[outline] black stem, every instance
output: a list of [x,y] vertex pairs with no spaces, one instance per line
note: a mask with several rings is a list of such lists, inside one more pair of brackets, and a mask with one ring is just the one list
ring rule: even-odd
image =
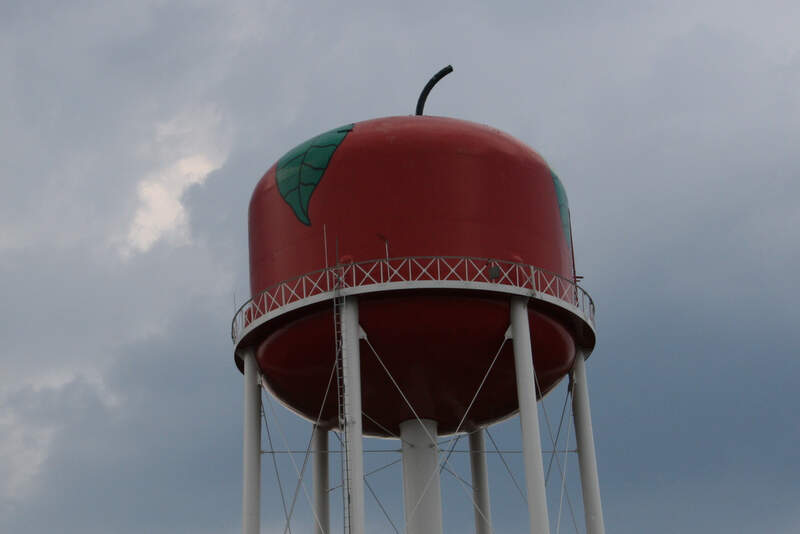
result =
[[422,115],[424,106],[429,93],[436,83],[437,83],[445,76],[453,71],[452,65],[448,65],[433,76],[423,89],[418,100],[416,110],[416,115]]

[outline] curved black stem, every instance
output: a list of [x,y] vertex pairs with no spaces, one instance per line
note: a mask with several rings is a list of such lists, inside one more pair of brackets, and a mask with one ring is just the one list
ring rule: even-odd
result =
[[422,115],[424,106],[428,95],[434,85],[440,81],[445,76],[453,71],[452,65],[448,65],[433,76],[423,89],[418,100],[416,110],[416,115]]

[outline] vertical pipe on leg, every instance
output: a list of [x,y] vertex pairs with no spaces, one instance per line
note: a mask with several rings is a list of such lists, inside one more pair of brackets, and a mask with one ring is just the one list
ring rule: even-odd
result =
[[260,500],[261,412],[261,400],[259,382],[259,370],[254,349],[249,348],[244,351],[243,359],[244,375],[244,417],[243,440],[243,499],[242,530],[243,534],[258,534],[260,527]]
[[541,446],[538,419],[532,349],[526,297],[512,297],[510,306],[511,330],[512,334],[518,399],[522,434],[528,505],[531,534],[549,534],[549,527]]
[[430,440],[437,437],[437,422],[429,419],[403,421],[399,426],[402,445],[403,486],[406,534],[442,534],[443,530],[440,472],[437,443]]
[[345,399],[344,406],[344,414],[346,429],[346,485],[345,490],[349,496],[348,500],[349,534],[364,534],[365,522],[364,476],[363,461],[361,390],[360,365],[360,331],[358,319],[358,300],[352,296],[345,299],[342,309],[343,378]]
[[482,429],[479,429],[469,434],[470,462],[472,480],[474,505],[475,527],[476,534],[492,534],[488,473],[486,458],[484,438]]
[[584,356],[579,350],[577,354],[573,369],[573,412],[583,499],[587,534],[605,534],[599,486],[599,482],[595,452]]
[[328,430],[315,424],[313,435],[313,486],[315,521],[315,534],[329,534],[329,499],[328,495],[329,481]]

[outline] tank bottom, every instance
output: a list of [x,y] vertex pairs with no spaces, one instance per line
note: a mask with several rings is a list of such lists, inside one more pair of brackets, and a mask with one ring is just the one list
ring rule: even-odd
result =
[[[399,424],[415,417],[379,362],[370,345],[401,388],[420,418],[437,421],[440,435],[455,431],[498,350],[499,355],[461,429],[467,430],[506,418],[518,410],[512,345],[511,340],[502,343],[509,324],[509,301],[491,296],[479,297],[448,294],[419,296],[394,294],[359,298],[359,321],[369,339],[360,341],[363,421],[364,434],[385,437],[399,434]],[[335,339],[332,306],[302,314],[273,331],[258,345],[258,361],[270,389],[286,406],[315,422],[321,409],[321,422],[331,427],[337,427],[337,396],[335,379],[331,380],[326,402],[322,404],[335,361]],[[571,368],[575,354],[575,342],[567,329],[559,322],[538,311],[529,309],[534,364],[540,397],[558,383]]]

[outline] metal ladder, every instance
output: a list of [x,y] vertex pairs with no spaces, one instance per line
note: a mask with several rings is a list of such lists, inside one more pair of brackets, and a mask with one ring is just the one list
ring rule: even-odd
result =
[[334,307],[333,311],[335,338],[336,375],[338,406],[338,418],[342,448],[341,454],[343,505],[343,534],[350,534],[349,504],[350,500],[350,471],[348,463],[347,444],[347,423],[345,415],[345,408],[347,400],[347,393],[344,382],[343,356],[342,313],[346,298],[341,294],[343,270],[338,264],[333,271],[334,281]]

